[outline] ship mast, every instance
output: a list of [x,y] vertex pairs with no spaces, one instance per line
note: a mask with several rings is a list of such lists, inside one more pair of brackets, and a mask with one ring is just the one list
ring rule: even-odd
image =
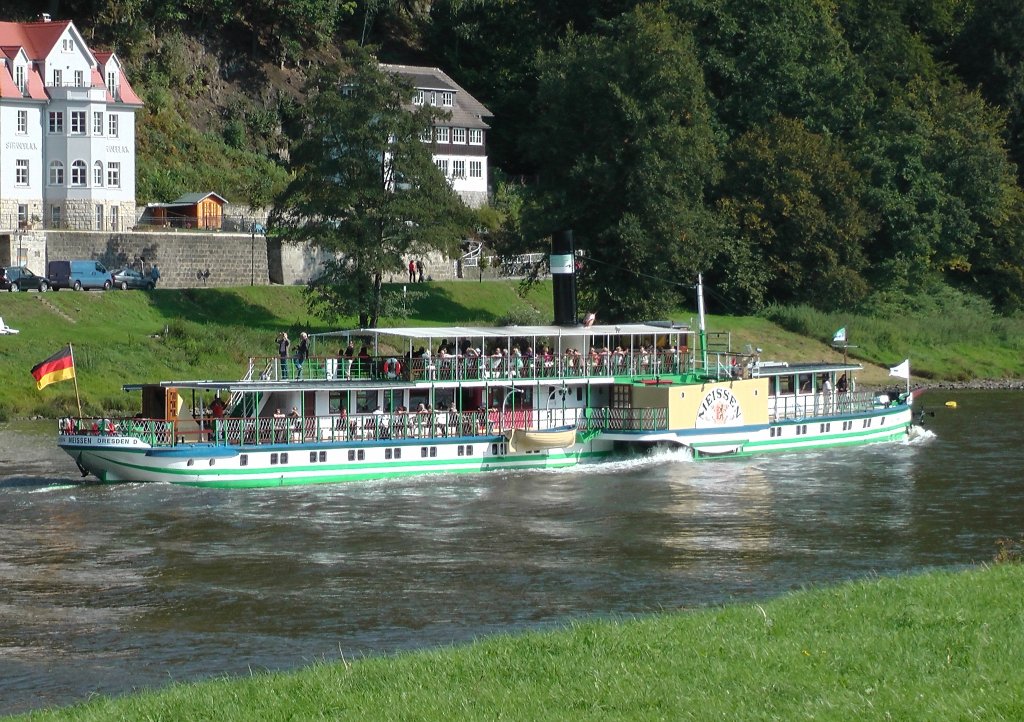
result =
[[702,274],[698,274],[697,292],[699,327],[699,338],[702,367],[706,374],[708,365],[706,332],[705,315],[705,309],[703,291]]

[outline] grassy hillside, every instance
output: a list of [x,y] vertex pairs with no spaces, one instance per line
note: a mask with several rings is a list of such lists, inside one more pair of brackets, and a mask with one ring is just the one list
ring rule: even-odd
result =
[[[36,391],[29,369],[70,341],[74,347],[82,404],[86,413],[136,411],[137,398],[120,390],[123,384],[182,378],[241,378],[250,356],[270,356],[275,354],[274,338],[279,330],[319,332],[354,327],[354,318],[329,325],[309,314],[299,287],[240,287],[220,289],[160,290],[150,293],[139,292],[29,293],[0,295],[0,316],[22,332],[16,336],[0,336],[0,418],[38,415],[52,417],[77,412],[74,383],[64,382]],[[885,367],[906,357],[928,359],[930,378],[941,379],[1024,377],[1023,334],[1012,330],[1013,321],[991,322],[983,319],[962,330],[955,345],[945,341],[953,332],[937,320],[926,318],[861,322],[858,353],[875,365],[860,376],[863,384],[884,385],[890,382]],[[408,319],[382,319],[381,325],[492,324],[505,321],[542,322],[552,317],[550,284],[537,286],[523,299],[513,281],[432,283],[417,285],[410,295]],[[708,325],[711,330],[730,330],[732,348],[762,347],[764,359],[815,360],[842,358],[828,343],[834,330],[848,321],[836,316],[818,314],[794,324],[800,332],[788,331],[762,317],[709,316]],[[690,322],[694,312],[682,309],[673,318]],[[337,353],[336,347],[314,349],[315,356]]]

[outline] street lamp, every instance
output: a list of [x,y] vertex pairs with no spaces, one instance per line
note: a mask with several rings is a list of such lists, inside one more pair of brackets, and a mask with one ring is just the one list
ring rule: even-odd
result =
[[256,225],[254,220],[251,225],[251,281],[250,285],[254,287],[254,269],[255,247],[255,243]]

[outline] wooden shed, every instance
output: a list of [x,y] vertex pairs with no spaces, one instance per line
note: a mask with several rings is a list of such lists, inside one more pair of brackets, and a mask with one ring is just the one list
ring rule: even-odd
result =
[[156,203],[147,205],[140,220],[140,225],[171,228],[221,229],[223,218],[223,207],[228,201],[216,192],[186,194],[171,203]]

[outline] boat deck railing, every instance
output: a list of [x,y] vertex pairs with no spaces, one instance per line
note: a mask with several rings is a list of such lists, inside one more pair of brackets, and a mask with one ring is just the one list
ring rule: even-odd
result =
[[204,443],[251,446],[319,442],[377,441],[395,439],[427,439],[452,436],[469,437],[494,436],[513,428],[533,430],[575,426],[583,409],[566,408],[545,410],[522,409],[463,411],[393,412],[322,416],[238,418],[230,417],[179,421],[130,418],[68,418],[60,420],[60,434],[67,436],[94,436],[135,437],[154,447],[172,447],[187,444]]
[[[631,376],[663,376],[682,375],[695,370],[695,360],[685,348],[675,351],[605,353],[572,355],[548,355],[531,357],[509,354],[473,357],[454,356],[405,358],[396,356],[330,357],[310,357],[300,365],[293,358],[261,357],[250,359],[249,369],[264,368],[258,379],[265,381],[286,381],[305,380],[322,381],[349,380],[418,382],[423,381],[461,381],[465,380],[583,378]],[[730,366],[726,363],[709,361],[709,367],[722,368],[721,377],[728,377]]]
[[854,392],[848,391],[834,394],[814,393],[783,394],[771,397],[769,404],[769,416],[771,421],[788,420],[798,420],[809,417],[839,416],[866,412],[875,409],[884,404],[872,392]]

